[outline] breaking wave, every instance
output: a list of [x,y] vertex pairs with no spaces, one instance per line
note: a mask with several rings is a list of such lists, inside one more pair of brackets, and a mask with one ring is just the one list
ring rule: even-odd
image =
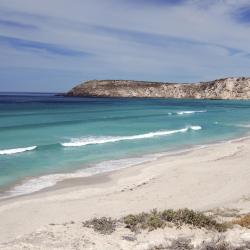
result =
[[88,177],[100,173],[108,172],[129,167],[140,164],[150,161],[155,160],[163,154],[155,154],[153,155],[148,155],[141,157],[124,159],[116,160],[111,160],[100,162],[95,165],[75,172],[69,173],[62,173],[46,175],[35,178],[30,179],[24,182],[19,185],[17,185],[10,190],[6,192],[3,196],[0,196],[0,200],[2,199],[24,195],[39,191],[43,189],[51,187],[55,185],[59,182],[67,179]]
[[186,132],[190,130],[199,130],[203,128],[200,126],[189,126],[184,128],[176,130],[167,130],[152,132],[147,133],[143,134],[128,136],[117,136],[97,137],[93,137],[77,138],[73,139],[72,138],[70,142],[61,143],[62,146],[67,147],[77,147],[89,145],[94,144],[100,144],[116,142],[130,140],[134,140],[151,138],[159,136],[164,136],[178,133],[182,133]]
[[208,111],[204,110],[200,110],[198,111],[181,111],[177,112],[177,115],[193,114],[196,113],[203,113]]
[[194,111],[190,111],[186,110],[188,111],[183,111],[173,112],[169,112],[168,115],[182,115],[191,114],[200,113],[204,113],[208,111],[204,110],[200,110]]
[[235,126],[237,127],[246,128],[250,128],[250,124],[236,124]]
[[216,121],[215,120],[214,124],[219,125],[225,126],[229,126],[243,128],[250,128],[250,124],[239,124],[225,123],[220,122]]
[[32,146],[30,147],[20,148],[8,149],[4,149],[0,150],[0,155],[8,155],[20,153],[27,151],[29,151],[33,150],[37,148],[37,146]]

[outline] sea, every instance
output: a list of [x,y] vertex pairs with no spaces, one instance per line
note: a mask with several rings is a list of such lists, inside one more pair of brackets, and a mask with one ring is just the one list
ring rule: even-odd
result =
[[250,125],[250,101],[232,100],[204,100],[182,99],[155,99],[133,98],[85,98],[59,96],[54,93],[0,93],[0,199],[29,194],[53,186],[60,181],[70,178],[87,177],[99,173],[120,169],[156,159],[164,155],[189,150],[195,150],[206,145],[249,135]]

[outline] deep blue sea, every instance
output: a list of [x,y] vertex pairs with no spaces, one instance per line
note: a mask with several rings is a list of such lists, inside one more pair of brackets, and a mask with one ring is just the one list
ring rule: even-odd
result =
[[193,100],[161,99],[131,99],[109,98],[76,98],[56,96],[52,94],[28,93],[0,93],[0,196],[5,197],[29,193],[53,185],[57,182],[66,178],[84,176],[129,166],[152,159],[166,152],[185,149],[191,147],[234,138],[246,135],[250,128],[250,101]]

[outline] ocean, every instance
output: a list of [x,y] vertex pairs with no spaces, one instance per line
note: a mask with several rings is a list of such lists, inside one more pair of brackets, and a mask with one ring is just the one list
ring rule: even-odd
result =
[[68,178],[82,177],[130,166],[154,159],[162,155],[175,151],[187,150],[207,144],[228,140],[247,135],[250,128],[250,101],[171,99],[87,98],[77,98],[57,96],[52,93],[0,93],[0,199],[31,193],[54,185],[59,181]]

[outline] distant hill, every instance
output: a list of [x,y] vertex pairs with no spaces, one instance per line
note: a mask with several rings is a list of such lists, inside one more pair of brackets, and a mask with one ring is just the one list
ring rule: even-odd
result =
[[65,96],[70,96],[105,97],[133,97],[156,98],[184,98],[207,99],[250,99],[250,78],[242,77],[238,78],[234,77],[219,79],[213,81],[194,83],[174,83],[152,82],[141,81],[125,80],[95,80],[87,81],[78,85],[65,94]]

